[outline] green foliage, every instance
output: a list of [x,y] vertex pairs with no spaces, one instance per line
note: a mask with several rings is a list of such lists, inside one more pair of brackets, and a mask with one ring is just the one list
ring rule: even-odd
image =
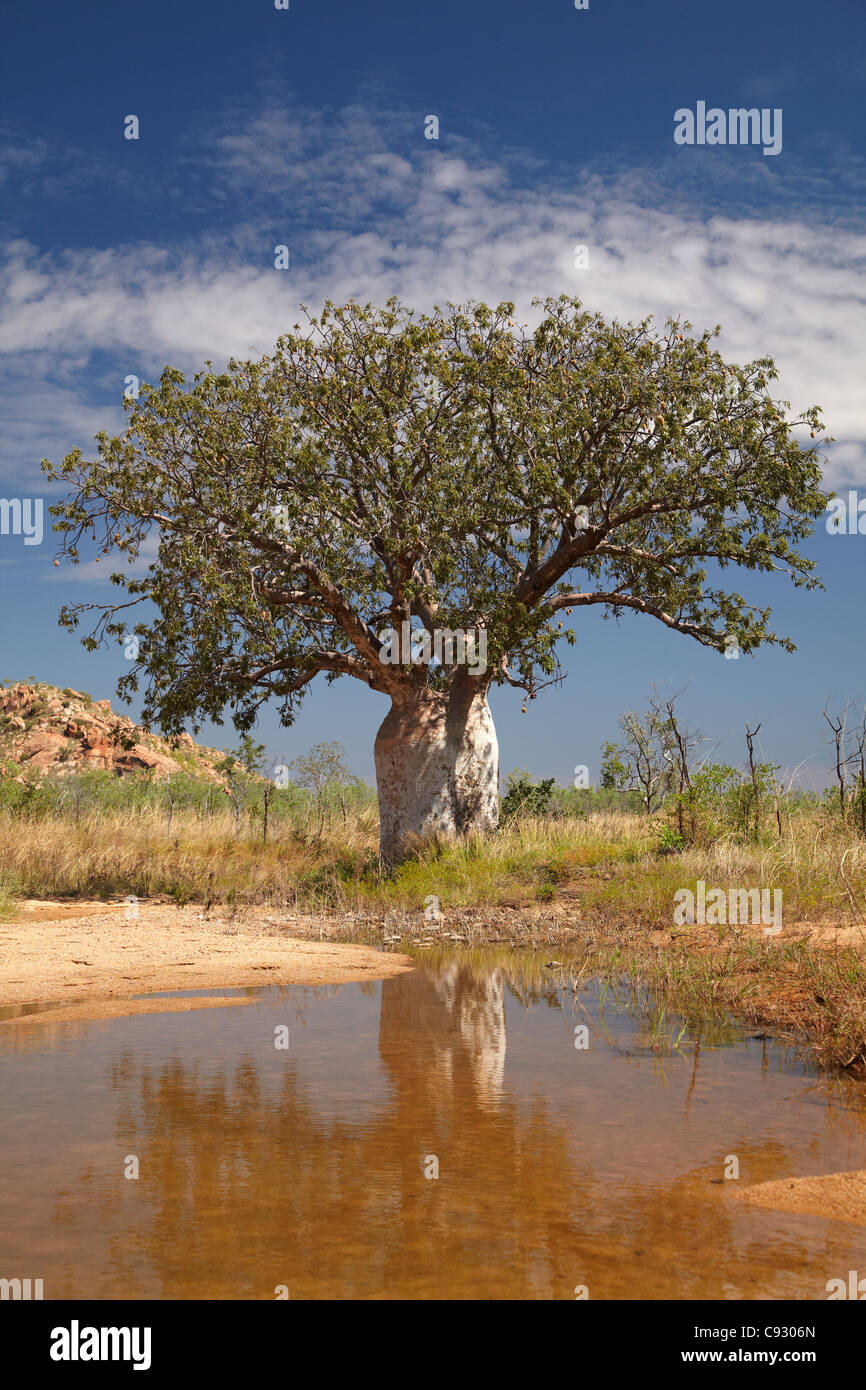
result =
[[348,808],[346,792],[359,782],[344,763],[344,750],[340,742],[324,742],[317,745],[306,754],[294,760],[290,766],[300,787],[312,793],[318,816],[318,833],[321,834],[328,811],[335,801],[339,804],[343,820],[347,818]]
[[630,776],[630,771],[628,761],[623,751],[614,742],[607,741],[603,744],[600,783],[601,789],[620,791],[627,789]]
[[[234,795],[237,820],[261,817],[264,780],[248,775],[236,761],[234,767],[234,789],[230,781],[229,794],[213,780],[181,771],[158,781],[147,774],[119,777],[102,770],[56,775],[26,774],[22,782],[9,775],[0,779],[0,814],[8,814],[17,819],[35,821],[70,819],[76,821],[114,811],[124,811],[134,815],[159,810],[168,820],[175,812],[193,811],[204,821],[225,810]],[[325,785],[319,800],[311,791],[291,781],[286,787],[271,788],[269,814],[272,824],[303,830],[320,810],[326,821],[375,806],[376,791],[354,777],[349,783]]]
[[664,823],[659,827],[658,852],[662,854],[678,853],[684,849],[684,840],[682,835],[676,831],[668,823]]
[[250,734],[244,732],[241,736],[238,748],[224,763],[231,760],[237,761],[246,773],[250,776],[260,773],[263,765],[266,745],[255,742]]
[[602,785],[598,788],[590,787],[554,786],[548,807],[548,814],[557,818],[587,815],[596,811],[623,812],[640,812],[643,808],[639,792],[617,789]]
[[[45,472],[71,489],[52,510],[64,555],[77,564],[90,545],[122,562],[110,579],[126,593],[106,606],[82,642],[89,649],[129,633],[129,603],[146,605],[135,628],[140,655],[118,687],[128,699],[145,679],[144,719],[171,733],[230,709],[237,729],[249,732],[262,702],[274,697],[289,724],[312,678],[350,676],[402,699],[467,678],[464,668],[388,664],[380,658],[381,633],[407,616],[428,630],[486,628],[489,664],[479,683],[510,681],[531,693],[558,674],[556,643],[575,641],[561,616],[593,604],[609,615],[638,611],[721,652],[733,636],[744,654],[767,642],[793,647],[769,628],[769,611],[707,581],[707,566],[786,573],[797,587],[816,587],[813,564],[796,550],[826,506],[817,447],[801,448],[797,428],[822,429],[817,407],[792,420],[770,392],[778,371],[769,357],[743,365],[724,362],[710,332],[694,338],[687,323],[610,323],[566,296],[546,301],[534,331],[513,324],[511,304],[452,306],[419,315],[392,298],[383,307],[331,304],[281,338],[270,355],[203,369],[189,381],[172,366],[125,405],[128,426],[119,437],[100,432],[94,461],[75,450]],[[155,534],[159,551],[142,576],[132,566]],[[77,604],[62,611],[61,623],[74,628],[90,604]]]
[[135,812],[156,807],[193,809],[205,814],[216,807],[221,790],[212,782],[183,773],[174,774],[168,779],[157,781],[146,774],[118,778],[105,770],[89,770],[84,772],[56,775],[25,774],[23,782],[6,778],[0,779],[0,810],[24,819],[41,820],[69,817],[77,820],[86,815],[115,810]]
[[633,710],[620,715],[619,723],[624,735],[622,744],[607,742],[603,745],[602,786],[607,789],[637,793],[647,814],[651,814],[673,788],[675,782],[674,763],[674,745],[668,722],[658,708],[651,707],[644,716]]
[[308,753],[297,758],[289,765],[295,774],[295,779],[298,785],[313,792],[317,799],[321,799],[329,786],[351,784],[356,780],[344,761],[345,750],[339,742],[323,742],[313,747]]
[[768,763],[757,763],[753,775],[744,772],[731,788],[728,799],[730,806],[730,818],[737,832],[745,836],[754,826],[754,838],[759,838],[761,822],[764,812],[779,798],[780,790],[777,778],[779,766]]
[[526,768],[513,770],[506,777],[506,791],[501,800],[501,817],[504,822],[513,819],[531,815],[543,815],[547,813],[555,782],[554,778],[533,781]]
[[691,844],[708,844],[725,835],[733,835],[742,840],[757,839],[764,833],[776,833],[775,827],[770,827],[769,810],[782,804],[789,813],[814,806],[814,798],[804,794],[784,796],[777,780],[778,766],[768,763],[756,764],[753,776],[750,770],[741,770],[725,764],[709,762],[691,772],[689,784],[679,792],[674,792],[665,803],[665,812],[676,821],[681,839]]

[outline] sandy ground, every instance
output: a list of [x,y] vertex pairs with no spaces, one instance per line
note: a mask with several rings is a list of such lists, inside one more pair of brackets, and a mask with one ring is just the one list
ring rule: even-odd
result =
[[735,1199],[757,1206],[793,1213],[810,1214],[866,1226],[866,1169],[830,1174],[818,1177],[787,1178],[766,1182],[734,1191]]
[[[201,908],[139,904],[135,918],[124,905],[85,904],[64,910],[62,905],[30,904],[14,922],[0,924],[0,1006],[65,1003],[66,1008],[51,1011],[51,1019],[92,1017],[204,1007],[246,1001],[242,999],[136,1000],[127,996],[166,990],[193,990],[281,984],[330,984],[385,978],[415,967],[407,955],[380,952],[366,946],[292,938],[290,923],[273,916],[232,920],[216,911],[206,918]],[[16,1016],[44,1020],[44,1012]]]

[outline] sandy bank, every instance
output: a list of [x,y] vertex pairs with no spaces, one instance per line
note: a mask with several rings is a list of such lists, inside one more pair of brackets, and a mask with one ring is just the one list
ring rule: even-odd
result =
[[385,978],[415,967],[405,955],[380,952],[366,946],[294,938],[276,916],[231,920],[217,911],[206,918],[200,907],[180,908],[140,903],[136,918],[129,918],[125,907],[94,909],[93,905],[73,916],[61,909],[50,919],[39,908],[13,922],[0,924],[0,1005],[65,1002],[71,1017],[105,1017],[120,1013],[168,1011],[181,1007],[209,1007],[209,1000],[135,1001],[127,996],[166,990],[226,988],[271,984],[330,984]]
[[739,1190],[734,1194],[738,1200],[762,1207],[794,1213],[809,1214],[866,1226],[866,1169],[828,1174],[818,1177],[788,1178],[766,1182]]

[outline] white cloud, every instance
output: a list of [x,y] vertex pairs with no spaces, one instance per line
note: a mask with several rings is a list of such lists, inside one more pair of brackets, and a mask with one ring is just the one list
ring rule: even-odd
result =
[[[30,388],[18,401],[11,446],[24,463],[87,441],[97,424],[115,425],[117,413],[92,406],[94,374],[84,363],[114,358],[118,399],[127,370],[154,379],[166,362],[191,370],[205,358],[264,351],[297,320],[301,300],[314,308],[325,298],[379,300],[393,293],[424,308],[447,299],[514,299],[525,318],[534,295],[577,293],[590,308],[622,319],[683,314],[698,328],[723,324],[722,350],[739,361],[770,352],[782,368],[777,390],[797,410],[817,401],[839,443],[832,456],[831,482],[866,481],[866,397],[861,386],[866,348],[866,236],[804,215],[729,216],[675,202],[642,171],[625,171],[605,180],[579,171],[571,189],[532,168],[530,160],[492,161],[463,141],[441,150],[401,118],[391,123],[394,148],[383,148],[383,124],[353,107],[342,113],[266,111],[217,134],[204,160],[218,217],[177,250],[140,243],[47,256],[20,240],[9,247],[0,275],[0,352],[14,363],[28,353]],[[273,246],[284,239],[291,249],[291,271],[273,270]],[[589,247],[589,270],[575,270],[572,251],[579,242]],[[746,181],[765,177],[748,168]]]

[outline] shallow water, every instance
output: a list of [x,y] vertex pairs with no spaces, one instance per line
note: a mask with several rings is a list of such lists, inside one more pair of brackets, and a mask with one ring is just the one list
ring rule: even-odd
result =
[[[0,1086],[4,1115],[0,1148],[0,1277],[43,1278],[45,1298],[273,1299],[282,1285],[290,1298],[573,1298],[581,1285],[592,1299],[826,1298],[827,1280],[863,1266],[864,1229],[843,1222],[739,1206],[724,1175],[727,1155],[738,1156],[741,1183],[866,1167],[864,1092],[856,1083],[820,1080],[790,1051],[732,1029],[697,1036],[666,1019],[657,1028],[593,983],[575,997],[557,987],[556,973],[449,962],[377,983],[236,991],[255,1005],[64,1024],[45,1019],[0,1024]],[[139,1178],[124,1177],[129,1155],[138,1158]],[[280,1027],[289,1027],[288,1049],[274,1046]]]

